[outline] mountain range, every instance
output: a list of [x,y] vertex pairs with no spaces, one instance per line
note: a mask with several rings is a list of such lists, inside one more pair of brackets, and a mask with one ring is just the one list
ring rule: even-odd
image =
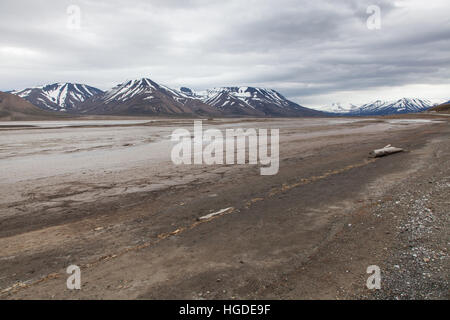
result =
[[323,112],[303,107],[287,99],[274,90],[270,89],[250,87],[227,87],[210,89],[203,92],[195,92],[185,86],[177,90],[159,84],[147,78],[139,79],[126,81],[109,90],[105,91],[83,84],[69,83],[59,83],[13,91],[10,92],[23,98],[42,109],[66,112],[76,114],[123,115],[143,115],[152,116],[156,115],[187,116],[258,116],[264,117],[271,116],[323,116]]
[[113,115],[179,116],[238,117],[244,116],[263,117],[309,117],[330,115],[367,116],[408,113],[425,111],[434,106],[431,102],[426,100],[405,98],[395,101],[385,101],[379,100],[359,106],[353,105],[343,106],[337,103],[327,107],[325,112],[304,107],[287,99],[278,92],[272,89],[240,86],[230,87],[220,87],[197,92],[185,87],[173,89],[155,82],[148,78],[142,78],[134,80],[129,80],[117,85],[110,90],[104,91],[88,85],[76,83],[58,83],[18,90],[9,92],[24,99],[43,110],[63,112],[72,114]]
[[433,112],[445,113],[449,114],[450,112],[450,101],[448,101],[431,108],[430,111]]
[[188,115],[193,116],[197,115],[216,116],[221,116],[220,111],[198,99],[193,98],[180,91],[174,90],[159,84],[147,78],[130,80],[120,84],[109,90],[100,94],[91,97],[78,105],[77,110],[79,113],[92,114],[134,115],[172,115],[177,116]]
[[351,105],[344,107],[339,104],[333,104],[325,109],[329,112],[333,113],[337,113],[341,115],[354,116],[368,116],[385,115],[398,114],[415,113],[425,111],[436,105],[428,100],[413,98],[402,98],[402,99],[391,101],[387,101],[377,100],[373,102],[361,105],[362,106]]

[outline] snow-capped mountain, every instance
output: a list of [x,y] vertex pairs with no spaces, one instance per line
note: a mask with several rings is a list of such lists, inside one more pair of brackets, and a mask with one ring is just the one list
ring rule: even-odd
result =
[[313,116],[322,114],[321,112],[303,107],[293,102],[288,100],[275,90],[262,88],[250,87],[222,87],[207,90],[203,92],[192,93],[194,96],[200,98],[204,102],[220,110],[226,114],[248,115],[259,116]]
[[197,98],[201,99],[203,102],[216,108],[225,114],[246,115],[262,116],[265,114],[263,112],[258,110],[244,101],[226,91],[214,91],[209,90],[197,94]]
[[130,100],[135,97],[144,96],[145,100],[150,100],[156,98],[152,94],[159,91],[167,95],[173,96],[174,99],[182,102],[191,97],[183,93],[158,84],[147,78],[141,78],[143,79],[130,80],[118,85],[112,89],[106,92],[102,98],[106,104],[113,101],[118,101],[125,102]]
[[79,109],[84,113],[110,114],[159,115],[191,115],[214,116],[314,116],[322,114],[321,112],[305,108],[286,99],[280,94],[274,90],[248,87],[228,87],[211,89],[203,92],[195,92],[189,88],[182,87],[177,90],[159,84],[147,78],[130,80],[120,84],[101,95],[97,95],[86,101]]
[[219,115],[220,113],[210,106],[197,99],[192,98],[189,94],[163,86],[147,78],[126,81],[105,92],[104,94],[95,96],[85,102],[80,108],[81,112],[86,113],[109,114],[159,115],[161,114],[172,115]]
[[11,93],[23,98],[38,107],[45,110],[60,111],[76,111],[79,105],[93,96],[98,95],[103,93],[103,91],[99,89],[83,84],[70,83],[56,83],[48,85],[35,87],[13,91]]
[[333,103],[330,105],[328,105],[320,108],[320,110],[326,112],[330,113],[334,113],[343,114],[348,113],[358,108],[359,107],[353,104],[342,105],[341,103]]
[[415,98],[403,98],[396,101],[384,101],[378,100],[374,102],[362,105],[361,107],[352,110],[347,114],[352,115],[382,115],[397,114],[412,113],[421,112],[427,110],[435,105],[428,100],[417,99]]
[[60,119],[65,119],[69,116],[63,113],[46,111],[40,109],[24,99],[13,94],[0,91],[0,120],[37,120]]
[[227,116],[319,116],[325,114],[320,111],[305,108],[287,99],[275,90],[255,87],[223,87],[211,89],[201,92],[196,92],[186,87],[182,87],[177,90],[159,84],[147,78],[128,80],[105,92],[99,89],[82,84],[70,83],[59,83],[10,92],[25,99],[42,109],[56,111],[86,114],[174,115]]

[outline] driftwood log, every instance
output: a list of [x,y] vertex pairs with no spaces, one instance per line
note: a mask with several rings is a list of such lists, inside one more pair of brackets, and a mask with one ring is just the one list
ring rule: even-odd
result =
[[404,151],[402,148],[399,148],[393,147],[390,145],[388,145],[383,148],[374,150],[369,153],[370,156],[375,158],[376,157],[380,157],[396,153]]

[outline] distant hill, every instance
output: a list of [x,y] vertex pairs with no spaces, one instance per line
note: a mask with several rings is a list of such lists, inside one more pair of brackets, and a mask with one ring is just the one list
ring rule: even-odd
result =
[[450,101],[447,102],[442,104],[434,107],[428,110],[431,111],[443,113],[450,113]]
[[45,111],[40,109],[24,99],[13,94],[2,92],[0,90],[0,120],[4,121],[7,120],[44,120],[58,118],[65,118],[64,114]]
[[77,112],[78,106],[91,97],[98,95],[103,94],[102,90],[84,84],[72,83],[56,83],[47,85],[29,88],[21,90],[17,90],[9,92],[25,99],[34,105],[44,110],[70,112]]
[[384,101],[378,100],[374,102],[366,104],[358,108],[351,111],[350,114],[355,115],[362,115],[366,116],[375,115],[388,115],[397,114],[414,113],[421,112],[427,110],[433,106],[431,101],[414,98],[403,98],[396,101]]
[[412,113],[416,113],[428,110],[433,106],[432,102],[423,99],[413,98],[403,98],[395,101],[389,101],[379,100],[359,106],[351,104],[348,106],[343,106],[338,103],[322,108],[324,110],[341,115],[356,116],[367,116],[388,115]]
[[323,112],[303,107],[287,99],[275,90],[255,87],[223,87],[211,89],[201,92],[195,92],[185,86],[177,90],[157,83],[148,78],[141,78],[124,82],[107,91],[103,91],[94,87],[83,84],[71,83],[58,83],[19,90],[15,90],[10,92],[28,101],[41,109],[49,111],[59,111],[72,114],[85,115],[170,116],[235,117],[246,116],[269,117],[302,117],[325,116]]

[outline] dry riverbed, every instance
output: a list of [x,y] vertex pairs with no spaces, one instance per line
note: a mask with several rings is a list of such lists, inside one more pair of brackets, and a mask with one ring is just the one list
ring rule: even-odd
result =
[[[172,299],[176,298],[197,299],[409,299],[413,298],[448,299],[449,259],[450,130],[448,117],[427,119],[409,117],[390,119],[280,119],[212,120],[203,122],[206,128],[280,128],[280,170],[276,176],[261,176],[258,166],[238,165],[210,166],[202,165],[176,166],[170,161],[171,132],[179,126],[192,130],[193,120],[117,121],[19,124],[15,127],[0,123],[0,299],[42,298],[69,299]],[[66,289],[66,268],[73,264],[81,266],[82,290]],[[381,290],[371,291],[366,288],[366,270],[369,265],[378,265],[382,272]],[[406,152],[369,160],[368,152],[388,144],[404,148]]]

